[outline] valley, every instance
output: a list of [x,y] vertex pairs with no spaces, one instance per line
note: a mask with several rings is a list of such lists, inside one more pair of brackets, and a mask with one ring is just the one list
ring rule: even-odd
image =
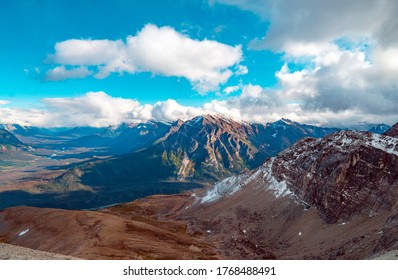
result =
[[[115,128],[95,131],[100,134],[112,135],[104,146],[76,145],[81,137],[95,139],[85,133],[92,133],[92,129],[73,129],[74,133],[57,131],[58,137],[42,130],[39,134],[21,134],[19,142],[7,134],[11,142],[2,141],[2,158],[10,163],[2,165],[0,199],[0,242],[82,259],[371,259],[398,248],[396,225],[398,198],[397,192],[398,142],[394,133],[396,126],[389,128],[385,135],[369,132],[322,128],[304,125],[287,120],[262,125],[239,122],[220,116],[205,115],[190,120],[158,125],[154,124],[123,125],[135,141],[144,136],[144,140],[132,148],[126,139],[124,153],[114,152],[112,142],[124,133]],[[163,130],[148,137],[150,128],[157,130],[161,126]]]

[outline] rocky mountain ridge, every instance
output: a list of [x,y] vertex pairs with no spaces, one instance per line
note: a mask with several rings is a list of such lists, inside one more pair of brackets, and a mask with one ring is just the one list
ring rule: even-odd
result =
[[[102,210],[98,212],[119,216],[121,224],[126,219],[139,219],[140,224],[128,222],[135,227],[128,227],[128,231],[122,230],[118,223],[110,223],[111,216],[96,215],[82,211],[62,211],[47,209],[23,208],[12,208],[1,212],[0,237],[7,242],[37,249],[51,249],[57,242],[57,236],[67,233],[69,246],[54,252],[67,254],[74,247],[73,256],[93,258],[111,258],[105,244],[118,244],[119,237],[127,238],[123,246],[112,245],[112,255],[122,258],[174,258],[187,257],[239,259],[366,259],[381,255],[387,251],[398,249],[397,219],[398,215],[398,177],[396,171],[398,167],[398,139],[366,132],[339,131],[320,139],[305,138],[279,154],[267,160],[258,168],[227,178],[204,190],[197,190],[179,195],[154,196]],[[176,243],[182,245],[170,251],[150,246],[161,232],[169,236],[163,245]],[[66,233],[56,225],[56,234],[51,234],[52,223],[60,224],[71,223],[77,216],[80,222],[72,232],[65,229]],[[27,236],[15,238],[15,234],[28,228],[35,238],[33,244]],[[91,242],[96,238],[85,241],[78,238],[81,234],[98,236],[98,246]],[[141,232],[145,228],[149,235],[144,244]],[[115,230],[116,225],[118,234],[112,237],[103,233]],[[48,217],[45,223],[42,219],[44,211]],[[178,231],[174,234],[165,232],[176,230],[177,225]],[[18,228],[8,234],[17,223]],[[141,253],[135,256],[136,249]],[[126,247],[135,249],[126,251]]]

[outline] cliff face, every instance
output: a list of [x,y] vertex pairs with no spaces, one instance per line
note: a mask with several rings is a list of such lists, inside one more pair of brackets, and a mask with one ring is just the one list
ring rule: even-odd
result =
[[396,124],[390,129],[386,132],[385,131],[385,135],[392,137],[398,138],[398,123]]
[[221,251],[229,257],[234,258],[353,259],[370,258],[376,253],[397,248],[398,238],[396,228],[398,209],[398,140],[387,136],[363,132],[342,131],[330,135],[322,139],[303,139],[277,156],[268,160],[260,167],[252,171],[228,178],[218,183],[202,194],[198,193],[196,203],[179,215],[189,222],[198,231],[209,231],[208,240],[217,242]]
[[370,216],[390,210],[398,203],[398,172],[398,140],[388,137],[370,133],[345,131],[332,134],[322,139],[306,139],[299,142],[276,157],[272,170],[278,180],[285,180],[290,190],[307,204],[315,206],[325,221],[331,223],[349,220],[353,215],[362,214]]

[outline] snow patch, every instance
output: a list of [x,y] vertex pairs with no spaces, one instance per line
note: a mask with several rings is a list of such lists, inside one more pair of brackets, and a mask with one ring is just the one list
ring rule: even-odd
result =
[[234,194],[240,190],[243,184],[245,177],[247,180],[248,176],[249,175],[243,174],[241,174],[241,175],[229,177],[215,184],[213,188],[209,189],[205,195],[200,201],[202,203],[208,203],[216,201],[220,199],[221,197],[230,196]]
[[287,181],[279,181],[273,176],[272,172],[272,168],[275,158],[271,158],[271,160],[266,163],[267,164],[262,167],[262,171],[264,172],[263,178],[269,182],[270,183],[266,185],[266,188],[274,191],[274,195],[278,198],[278,197],[285,196],[293,194],[288,188],[286,182]]
[[372,138],[368,142],[367,140],[367,144],[377,149],[379,149],[391,154],[398,156],[398,139],[382,135],[376,134],[372,134]]
[[209,203],[214,202],[218,200],[223,197],[228,197],[233,195],[251,182],[255,181],[263,188],[273,191],[274,196],[278,198],[282,196],[293,195],[293,193],[289,190],[285,181],[279,181],[273,176],[272,172],[272,168],[275,158],[271,158],[271,160],[267,161],[263,166],[259,168],[253,173],[245,173],[235,176],[229,177],[217,183],[210,189],[206,193],[200,200],[200,203]]
[[29,228],[25,230],[20,232],[18,235],[18,236],[22,236],[26,234],[28,232],[29,232],[30,229]]

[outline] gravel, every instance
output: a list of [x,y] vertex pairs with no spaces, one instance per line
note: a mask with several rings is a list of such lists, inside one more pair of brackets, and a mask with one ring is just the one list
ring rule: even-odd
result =
[[77,259],[69,256],[67,256],[53,253],[34,250],[26,248],[8,244],[0,243],[0,260],[75,260]]

